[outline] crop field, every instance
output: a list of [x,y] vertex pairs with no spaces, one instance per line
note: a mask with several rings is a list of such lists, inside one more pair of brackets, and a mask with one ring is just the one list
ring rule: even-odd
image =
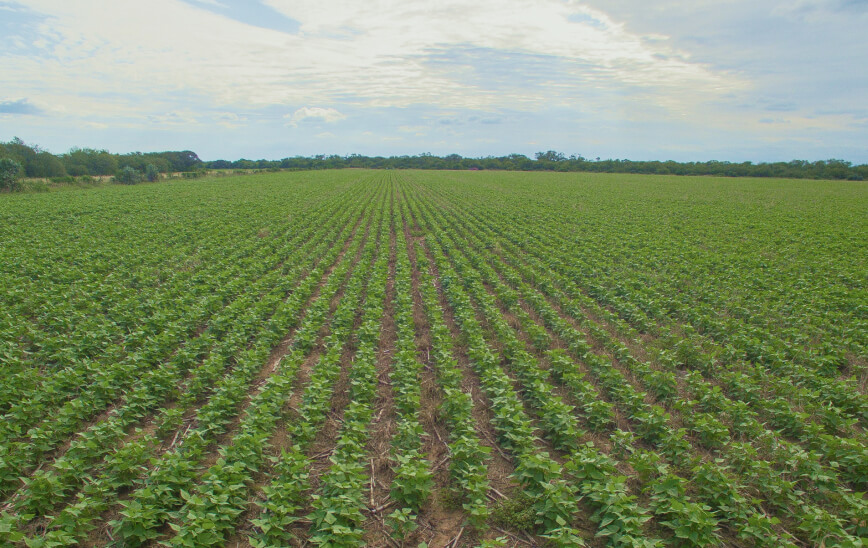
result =
[[868,184],[843,182],[540,173],[341,170],[266,174],[0,197],[0,546],[371,546],[384,547],[603,546],[864,546],[868,534]]

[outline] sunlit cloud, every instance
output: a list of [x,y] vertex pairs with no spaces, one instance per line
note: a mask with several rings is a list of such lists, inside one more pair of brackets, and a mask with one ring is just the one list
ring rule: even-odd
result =
[[[836,141],[856,150],[867,143],[863,126],[858,121],[867,78],[841,68],[862,66],[868,43],[856,30],[865,19],[864,3],[842,0],[773,1],[767,8],[745,0],[664,0],[648,3],[631,0],[445,0],[436,3],[333,0],[93,0],[85,3],[53,0],[0,1],[0,29],[9,37],[0,47],[5,97],[0,97],[0,115],[18,128],[55,126],[58,137],[95,123],[109,131],[185,131],[229,154],[236,135],[246,144],[297,149],[329,127],[330,141],[350,152],[378,141],[427,150],[435,143],[466,143],[465,152],[515,152],[481,146],[487,142],[526,151],[528,140],[575,151],[606,142],[609,151],[642,149],[647,158],[666,143],[654,134],[685,140],[675,151],[726,141],[752,151],[746,143],[813,128],[836,133]],[[822,56],[821,40],[836,40],[849,35],[849,49],[837,42],[832,56]],[[800,38],[810,29],[819,31],[815,47]],[[769,32],[775,40],[752,46]],[[824,88],[817,72],[836,86]],[[822,103],[833,92],[835,103]],[[527,134],[508,138],[509,131]]]
[[290,115],[285,116],[289,121],[287,125],[295,127],[301,122],[305,120],[319,120],[326,123],[334,123],[344,119],[346,116],[334,108],[308,107],[302,107]]
[[[6,60],[18,74],[33,74],[34,67],[79,91],[126,89],[130,96],[149,96],[153,89],[185,89],[224,105],[306,104],[315,101],[347,101],[375,106],[405,106],[423,104],[457,108],[543,107],[553,100],[564,102],[586,95],[584,87],[599,88],[627,85],[647,90],[688,88],[710,94],[741,85],[737,80],[718,73],[628,32],[602,12],[558,0],[486,0],[469,4],[452,0],[424,9],[415,4],[397,1],[362,3],[337,0],[289,2],[273,0],[266,3],[274,10],[300,22],[298,34],[288,34],[244,24],[186,2],[162,0],[141,3],[126,1],[100,1],[70,4],[47,0],[29,0],[26,4],[34,11],[52,15],[40,28],[46,39],[39,56]],[[479,78],[485,64],[503,62],[502,78],[491,80]],[[559,72],[541,72],[547,65]],[[524,85],[525,76],[537,85]]]

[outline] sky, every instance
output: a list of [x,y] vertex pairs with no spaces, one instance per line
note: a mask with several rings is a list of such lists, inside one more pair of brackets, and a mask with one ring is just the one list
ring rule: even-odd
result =
[[868,0],[449,0],[425,1],[399,0],[0,0],[0,142],[17,137],[58,154],[78,146],[122,153],[190,149],[204,159],[272,159],[319,154],[411,155],[455,153],[470,157],[555,150],[588,158],[693,161],[771,161],[839,159],[868,164]]

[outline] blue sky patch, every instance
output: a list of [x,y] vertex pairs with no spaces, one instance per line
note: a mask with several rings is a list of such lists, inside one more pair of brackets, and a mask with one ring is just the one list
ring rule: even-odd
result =
[[261,2],[244,0],[181,0],[188,4],[234,20],[249,25],[291,34],[297,33],[300,27],[300,22],[287,17]]
[[27,101],[27,99],[19,99],[21,100],[9,101],[0,101],[0,114],[34,115],[42,114],[42,110]]
[[607,24],[585,13],[577,13],[569,15],[567,19],[571,22],[584,24],[600,29],[605,29]]
[[43,34],[40,30],[40,26],[51,17],[33,11],[18,3],[0,1],[0,33],[4,44],[0,48],[0,54],[4,49],[10,53],[16,55],[22,55],[43,57],[50,53],[52,49],[48,46],[56,44],[56,40]]
[[723,2],[616,0],[499,0],[493,3],[463,1],[434,4],[381,0],[373,4],[333,0],[299,3],[288,0],[170,0],[155,3],[0,0],[0,127],[0,142],[17,136],[55,151],[81,146],[114,151],[192,149],[203,158],[271,158],[318,153],[502,155],[552,149],[601,158],[755,161],[842,158],[858,163],[868,162],[868,70],[868,0],[730,0]]

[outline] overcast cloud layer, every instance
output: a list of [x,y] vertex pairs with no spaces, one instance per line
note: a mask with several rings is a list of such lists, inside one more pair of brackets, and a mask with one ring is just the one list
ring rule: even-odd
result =
[[322,153],[502,155],[552,149],[593,158],[759,161],[838,158],[868,164],[868,0],[707,0],[646,2],[637,0],[440,0],[436,2],[321,0],[82,0],[0,1],[0,141],[17,136],[58,153],[78,145],[120,152],[190,148],[206,159],[271,158]]

